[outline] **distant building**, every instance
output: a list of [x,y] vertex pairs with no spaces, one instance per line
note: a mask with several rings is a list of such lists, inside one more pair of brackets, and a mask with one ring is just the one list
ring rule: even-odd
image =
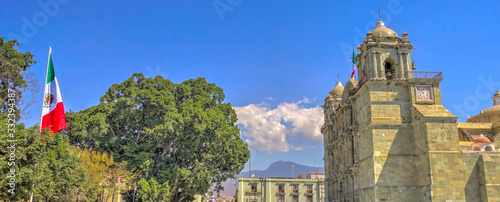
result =
[[219,202],[233,202],[235,201],[233,197],[229,196],[227,197],[219,197],[214,201]]
[[458,118],[452,114],[443,106],[440,86],[444,75],[440,72],[417,72],[411,56],[413,47],[405,31],[400,39],[397,33],[386,27],[383,22],[378,21],[374,30],[368,32],[363,42],[357,48],[358,54],[353,60],[357,62],[359,82],[352,78],[343,86],[339,81],[325,99],[324,110],[324,125],[320,128],[324,138],[324,155],[327,201],[335,202],[352,201],[444,201],[500,201],[500,152],[495,152],[499,145],[497,140],[500,135],[500,91],[493,96],[493,106],[468,119],[467,123],[457,123]]
[[320,187],[323,182],[318,179],[304,179],[282,178],[238,178],[237,201],[240,202],[311,202],[321,202],[320,192],[321,193]]
[[319,172],[310,172],[308,173],[302,173],[297,176],[297,179],[316,179],[320,180],[319,187],[320,185],[320,202],[324,202],[325,200],[325,173]]
[[325,173],[321,172],[310,172],[308,173],[300,173],[297,177],[297,179],[325,179]]

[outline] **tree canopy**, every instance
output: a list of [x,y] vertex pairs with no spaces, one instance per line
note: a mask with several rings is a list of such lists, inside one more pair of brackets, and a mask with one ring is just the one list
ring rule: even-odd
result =
[[[70,200],[76,190],[81,189],[88,176],[82,166],[82,159],[77,155],[69,151],[68,137],[58,134],[52,137],[52,134],[46,133],[40,133],[37,131],[38,125],[26,129],[23,123],[15,126],[15,140],[18,142],[8,142],[11,138],[7,136],[8,130],[13,128],[7,127],[7,114],[0,114],[0,185],[0,198],[4,200],[20,201],[29,198],[32,192],[35,199],[46,201],[65,201]],[[7,189],[14,188],[7,184],[11,180],[8,176],[12,174],[11,169],[15,169],[15,194],[9,193]],[[15,154],[14,161],[8,161],[7,159],[11,158],[11,152]],[[15,148],[15,152],[10,150],[9,147]],[[9,162],[15,162],[9,166]]]
[[[8,99],[9,89],[15,91],[16,99],[20,101],[20,103],[16,103],[15,109],[17,120],[19,120],[19,114],[34,102],[34,94],[39,91],[36,87],[37,80],[32,74],[27,72],[28,68],[37,63],[33,59],[33,55],[29,52],[21,53],[15,48],[20,44],[15,40],[10,40],[5,42],[3,37],[0,37],[0,96],[1,100],[0,105],[0,113],[6,113],[8,107],[7,97]],[[25,92],[31,92],[31,99],[20,99]]]
[[[39,124],[28,128],[20,122],[20,116],[26,114],[25,109],[34,102],[34,94],[38,92],[37,79],[28,70],[35,62],[31,53],[21,53],[17,51],[18,42],[14,40],[4,42],[4,38],[0,36],[0,170],[0,201],[25,201],[33,193],[33,199],[39,201],[94,201],[100,198],[112,199],[121,192],[125,192],[133,188],[132,183],[135,179],[134,169],[126,170],[126,162],[115,163],[112,157],[103,152],[98,152],[71,146],[66,131],[53,134],[46,131],[39,132]],[[121,178],[121,183],[116,182]]]
[[243,168],[249,157],[249,151],[246,144],[241,140],[236,122],[237,116],[230,103],[223,103],[225,96],[221,88],[212,83],[208,83],[204,78],[190,79],[178,84],[174,83],[159,76],[152,78],[145,78],[140,72],[121,83],[112,85],[106,93],[100,99],[101,103],[82,111],[72,114],[72,122],[68,128],[71,144],[78,145],[84,148],[90,148],[111,153],[117,162],[126,161],[128,169],[137,168],[141,178],[155,178],[158,184],[163,184],[167,182],[170,188],[170,201],[187,201],[192,200],[194,195],[206,193],[210,187],[215,186],[216,190],[222,190],[221,182],[238,174]]
[[[133,189],[132,181],[136,178],[133,172],[125,169],[126,162],[119,163],[113,162],[113,157],[106,154],[69,145],[69,138],[61,132],[54,135],[46,131],[39,133],[37,125],[26,129],[23,123],[15,126],[16,142],[9,142],[8,130],[13,128],[7,127],[6,114],[0,114],[0,201],[19,201],[27,199],[33,193],[35,200],[48,201],[67,201],[76,199],[78,201],[94,201],[102,197],[110,199],[123,192]],[[12,187],[8,184],[11,180],[11,169],[15,169],[15,187]],[[10,162],[11,152],[9,147],[15,148],[15,160]],[[8,191],[14,188],[15,195]],[[122,184],[117,183],[119,176]],[[102,187],[103,183],[107,186]]]
[[146,181],[143,177],[138,183],[138,184],[140,188],[138,192],[139,196],[140,194],[140,199],[144,202],[150,202],[165,201],[169,199],[170,195],[170,187],[169,187],[167,182],[161,185],[159,185],[157,181],[153,178],[152,179],[151,177],[149,181]]
[[135,187],[132,183],[136,177],[133,171],[125,170],[126,162],[118,163],[114,162],[113,156],[109,155],[105,152],[101,153],[90,149],[83,149],[76,146],[71,146],[70,151],[76,154],[81,158],[83,162],[82,166],[85,170],[86,175],[88,176],[88,180],[80,182],[82,186],[77,190],[73,194],[78,201],[93,201],[97,199],[105,199],[105,201],[114,201],[119,198],[118,194],[122,192],[130,190]]

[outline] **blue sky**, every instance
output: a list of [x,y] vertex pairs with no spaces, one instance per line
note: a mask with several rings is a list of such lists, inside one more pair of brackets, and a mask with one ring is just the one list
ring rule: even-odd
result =
[[[228,102],[237,107],[248,125],[242,126],[242,138],[251,142],[252,168],[263,169],[276,160],[288,160],[311,166],[323,164],[323,146],[311,124],[318,121],[312,114],[321,114],[318,109],[329,90],[333,88],[339,73],[342,82],[347,81],[351,71],[350,59],[351,47],[359,44],[367,31],[373,29],[376,21],[377,3],[380,2],[382,18],[386,25],[401,35],[406,30],[409,39],[416,48],[413,52],[418,71],[443,71],[445,76],[441,84],[444,105],[463,122],[468,115],[474,115],[492,105],[491,97],[500,86],[499,28],[500,22],[499,1],[484,1],[461,3],[455,1],[405,0],[375,1],[338,1],[328,0],[306,1],[221,0],[187,1],[126,1],[117,2],[61,0],[43,0],[39,1],[5,1],[0,6],[0,36],[21,41],[19,50],[33,52],[38,63],[30,69],[39,79],[40,89],[45,75],[48,47],[52,46],[54,63],[66,109],[78,111],[97,104],[99,99],[112,84],[121,82],[137,71],[149,76],[160,75],[178,83],[190,78],[203,77],[223,88]],[[30,109],[31,117],[22,121],[32,126],[40,120],[42,92],[38,92],[36,102]],[[263,124],[250,113],[260,110],[266,115],[260,117],[281,128],[273,133],[258,128],[250,123]],[[263,145],[258,140],[267,138],[269,145]]]

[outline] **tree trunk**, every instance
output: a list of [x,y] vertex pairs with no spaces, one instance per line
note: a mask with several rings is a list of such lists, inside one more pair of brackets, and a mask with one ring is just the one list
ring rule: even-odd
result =
[[135,200],[137,185],[135,181],[134,185],[135,183],[134,189],[133,198],[133,202],[135,202]]

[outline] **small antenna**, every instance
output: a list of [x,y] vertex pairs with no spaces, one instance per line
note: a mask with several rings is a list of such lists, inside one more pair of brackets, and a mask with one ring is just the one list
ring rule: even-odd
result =
[[379,21],[381,21],[381,16],[380,7],[380,3],[378,3],[378,13]]
[[337,78],[338,76],[338,81],[340,81],[340,75],[338,73]]
[[250,151],[249,165],[249,178],[251,178],[251,153]]
[[354,51],[355,53],[354,44],[353,47],[353,57],[349,57],[352,59],[353,59],[353,64],[354,62],[355,55]]

